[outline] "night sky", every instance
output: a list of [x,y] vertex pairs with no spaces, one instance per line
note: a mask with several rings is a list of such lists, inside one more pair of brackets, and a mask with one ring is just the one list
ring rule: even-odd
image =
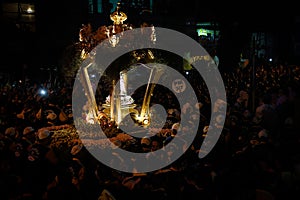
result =
[[[265,31],[277,34],[280,41],[278,50],[280,54],[287,57],[287,53],[293,38],[290,37],[290,33],[296,29],[294,20],[296,13],[293,5],[288,3],[269,6],[267,5],[261,5],[254,2],[249,3],[243,2],[226,6],[213,2],[202,2],[193,0],[181,2],[175,1],[156,1],[161,3],[157,5],[153,9],[154,15],[144,19],[151,20],[156,24],[163,26],[169,26],[168,28],[183,26],[182,21],[192,18],[196,21],[209,20],[216,20],[220,22],[220,26],[222,37],[221,46],[219,51],[224,62],[229,66],[235,63],[241,50],[249,41],[251,32],[260,31]],[[90,18],[88,15],[86,1],[70,1],[47,0],[37,3],[36,7],[37,25],[37,33],[27,33],[21,32],[12,24],[2,23],[2,49],[3,67],[9,70],[13,69],[11,65],[21,68],[25,63],[33,68],[42,66],[51,67],[58,65],[58,60],[66,46],[78,41],[78,34],[81,24],[91,22],[97,25],[109,23],[108,13]],[[140,22],[144,17],[131,14],[127,14],[133,18],[128,18],[128,22]],[[170,24],[166,19],[172,19]],[[155,10],[158,6],[159,11]]]

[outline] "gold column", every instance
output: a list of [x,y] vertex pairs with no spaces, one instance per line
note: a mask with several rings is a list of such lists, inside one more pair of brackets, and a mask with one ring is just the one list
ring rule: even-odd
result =
[[114,104],[115,90],[115,80],[112,81],[113,87],[112,92],[110,98],[110,115],[111,121],[114,121],[115,120],[114,113]]

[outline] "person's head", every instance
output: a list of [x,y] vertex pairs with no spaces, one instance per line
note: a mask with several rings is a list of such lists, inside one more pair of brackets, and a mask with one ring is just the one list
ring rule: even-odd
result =
[[160,149],[161,147],[161,146],[158,140],[152,140],[151,143],[151,151],[155,151]]
[[70,153],[72,156],[76,157],[76,155],[80,153],[83,147],[83,144],[81,143],[79,144],[77,144],[72,147]]
[[10,127],[6,128],[5,132],[5,136],[11,138],[17,138],[18,136],[18,132],[16,128],[14,127]]
[[210,55],[212,57],[216,56],[217,52],[217,51],[214,47],[212,50],[211,48]]
[[36,132],[34,128],[30,126],[26,127],[25,127],[23,131],[23,136],[27,139],[31,140],[35,140],[36,138]]
[[49,144],[51,138],[51,134],[49,130],[47,129],[39,129],[37,133],[37,139],[39,143],[45,144]]
[[141,139],[141,143],[142,149],[144,152],[147,152],[151,150],[151,142],[152,142],[150,138],[148,137],[144,137]]

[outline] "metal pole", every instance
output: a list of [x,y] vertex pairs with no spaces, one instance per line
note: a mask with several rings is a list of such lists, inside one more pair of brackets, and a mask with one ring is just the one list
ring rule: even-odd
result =
[[255,90],[256,80],[255,82],[256,76],[256,69],[255,65],[256,65],[255,61],[256,53],[256,37],[254,34],[253,41],[253,49],[252,64],[252,109],[254,113],[255,111]]

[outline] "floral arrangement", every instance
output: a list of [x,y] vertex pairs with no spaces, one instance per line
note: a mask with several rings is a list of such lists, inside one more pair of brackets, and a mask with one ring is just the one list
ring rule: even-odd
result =
[[75,127],[71,126],[61,126],[58,130],[57,128],[59,127],[54,128],[51,130],[51,126],[50,128],[51,132],[53,132],[51,139],[50,147],[51,147],[54,149],[64,151],[68,151],[76,144],[81,143],[79,136]]

